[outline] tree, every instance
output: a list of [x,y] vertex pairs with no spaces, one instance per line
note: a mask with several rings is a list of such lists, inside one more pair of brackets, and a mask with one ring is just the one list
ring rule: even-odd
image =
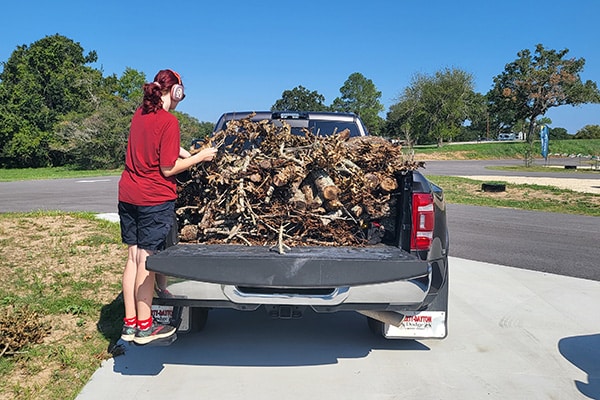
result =
[[402,137],[410,147],[419,142],[421,130],[416,128],[422,127],[424,122],[423,92],[428,79],[426,75],[416,74],[412,78],[411,85],[405,88],[397,103],[392,105],[387,113],[386,124],[386,134],[392,137]]
[[582,128],[576,133],[574,138],[577,139],[600,139],[600,125],[587,125]]
[[567,131],[567,129],[559,127],[555,128],[553,128],[549,129],[549,139],[552,140],[562,140],[573,139],[573,135],[569,135]]
[[442,145],[444,140],[450,141],[459,134],[463,124],[475,111],[476,97],[473,90],[474,86],[472,75],[465,71],[454,68],[446,68],[446,69],[436,72],[432,82],[427,87],[425,100],[432,119],[430,134],[437,140],[438,145]]
[[496,135],[491,136],[490,127],[489,114],[487,108],[487,102],[485,96],[480,93],[472,92],[467,103],[465,103],[468,120],[463,122],[461,128],[461,134],[454,139],[461,140],[479,140],[483,138],[487,138],[496,137]]
[[[50,145],[54,160],[60,160],[60,164],[67,164],[75,168],[83,169],[120,168],[124,163],[126,146],[132,114],[140,104],[142,93],[141,89],[146,80],[144,74],[128,67],[118,80],[115,76],[110,76],[103,82],[106,89],[101,98],[100,105],[90,114],[65,116],[55,127],[55,141]],[[212,132],[213,123],[200,123],[194,118],[184,113],[173,111],[174,115],[178,118],[181,134],[181,145],[188,149],[193,138],[204,137],[207,130]]]
[[473,79],[470,73],[457,69],[444,69],[431,76],[420,74],[414,76],[409,87],[405,89],[397,104],[392,106],[387,120],[406,136],[410,130],[410,137],[414,137],[420,142],[425,142],[430,139],[442,146],[444,140],[451,140],[460,134],[463,124],[468,120],[476,120],[484,114],[485,106],[482,96],[477,94],[473,91]]
[[28,46],[24,45],[17,47],[7,62],[3,62],[4,69],[0,75],[0,104],[2,104],[3,124],[0,130],[0,152],[3,165],[32,167],[52,165],[53,161],[49,149],[54,138],[53,127],[64,116],[70,114],[89,113],[99,105],[98,89],[102,80],[101,72],[84,65],[97,61],[97,55],[93,50],[84,56],[81,45],[61,35],[48,36]]
[[173,113],[178,119],[180,127],[181,146],[187,149],[191,146],[192,141],[195,139],[203,139],[212,133],[214,126],[214,124],[210,122],[201,122],[195,118],[185,113],[182,113],[178,111],[173,111]]
[[[107,168],[118,168],[123,166],[130,122],[133,113],[142,101],[142,85],[147,81],[144,74],[128,67],[119,79],[115,74],[104,78],[102,72],[86,65],[97,61],[97,55],[93,50],[84,56],[82,46],[72,40],[57,34],[46,37],[28,46],[19,46],[12,54],[8,61],[3,63],[4,69],[0,74],[0,167],[15,167],[68,166],[84,169]],[[202,137],[212,130],[213,123],[200,123],[194,118],[186,114],[176,112],[181,128],[182,146],[189,147],[191,138]]]
[[94,169],[115,169],[123,166],[131,118],[130,105],[115,95],[112,99],[104,99],[96,110],[87,115],[74,115],[66,118],[55,126],[55,139],[50,147],[57,165],[68,165],[73,168],[89,170]]
[[126,67],[125,71],[117,81],[115,87],[116,94],[125,100],[129,101],[136,106],[140,106],[143,96],[142,86],[146,83],[146,75],[143,73],[129,67]]
[[505,70],[499,75],[494,78],[494,85],[488,96],[492,112],[503,115],[504,123],[511,124],[519,120],[528,120],[527,139],[530,148],[526,156],[526,165],[530,165],[533,152],[534,131],[537,117],[544,115],[550,108],[565,105],[570,105],[574,106],[592,102],[600,102],[600,93],[595,82],[590,81],[582,82],[580,74],[585,64],[585,59],[565,58],[569,51],[568,49],[558,51],[545,49],[542,44],[538,44],[533,55],[527,48],[517,53],[518,58],[505,66]]
[[357,72],[351,74],[340,89],[341,97],[335,98],[330,107],[331,111],[348,112],[354,113],[360,117],[367,127],[371,134],[378,134],[383,123],[383,119],[377,114],[384,110],[384,106],[380,103],[381,92],[378,91],[372,80],[368,79],[361,74]]
[[282,94],[282,98],[276,101],[271,108],[271,111],[323,111],[327,110],[327,106],[324,105],[325,97],[316,91],[310,91],[302,86],[300,85],[291,90],[285,90]]
[[95,88],[93,98],[97,104],[91,112],[83,113],[70,113],[61,117],[53,129],[54,139],[50,144],[50,152],[54,165],[68,165],[74,168],[83,169],[116,168],[123,166],[131,117],[136,108],[140,105],[142,97],[142,86],[145,82],[145,75],[141,72],[128,67],[119,79],[114,74],[94,83]]

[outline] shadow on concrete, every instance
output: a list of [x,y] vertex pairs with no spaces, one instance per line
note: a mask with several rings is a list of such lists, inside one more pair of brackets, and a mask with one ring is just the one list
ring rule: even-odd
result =
[[593,399],[600,399],[600,334],[592,334],[594,335],[576,336],[564,338],[559,341],[558,346],[560,353],[575,366],[587,374],[588,378],[588,382],[575,381],[575,385],[582,394]]
[[302,319],[282,320],[269,318],[263,310],[252,312],[219,309],[210,311],[207,325],[203,331],[198,333],[178,334],[178,339],[168,347],[147,345],[143,346],[120,342],[125,354],[114,358],[114,372],[126,375],[158,375],[166,364],[175,364],[213,366],[268,367],[336,364],[340,358],[364,358],[374,349],[392,349],[414,351],[424,351],[430,348],[419,342],[411,340],[389,340],[373,335],[367,325],[366,318],[354,312],[339,312],[331,314],[318,314],[308,311]]

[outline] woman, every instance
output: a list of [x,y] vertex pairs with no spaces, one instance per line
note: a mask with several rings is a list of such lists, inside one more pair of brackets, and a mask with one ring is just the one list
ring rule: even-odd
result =
[[170,113],[185,96],[181,78],[176,72],[166,69],[158,72],[151,83],[143,84],[144,96],[142,106],[137,109],[132,119],[128,141],[125,167],[119,182],[118,207],[120,219],[122,242],[128,245],[128,256],[122,280],[125,314],[121,338],[126,341],[133,341],[138,344],[147,344],[157,339],[169,337],[175,333],[175,327],[158,323],[152,319],[151,309],[156,273],[146,270],[146,259],[150,255],[165,248],[165,241],[174,223],[174,204],[177,197],[175,176],[179,173],[198,163],[213,160],[217,150],[213,148],[207,148],[193,155],[180,147],[180,133],[178,119]]

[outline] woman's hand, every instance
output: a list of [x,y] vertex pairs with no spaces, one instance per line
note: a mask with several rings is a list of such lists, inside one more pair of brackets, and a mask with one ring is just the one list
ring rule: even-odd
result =
[[[192,156],[185,158],[178,158],[176,161],[174,166],[168,167],[161,167],[161,170],[164,176],[168,177],[176,175],[192,166],[201,162],[209,161],[213,160],[217,153],[218,149],[212,147],[208,147],[203,149],[197,153]],[[180,155],[181,157],[181,150]]]
[[194,156],[199,158],[198,162],[212,161],[215,157],[218,151],[218,149],[213,147],[208,147],[203,149],[195,155]]

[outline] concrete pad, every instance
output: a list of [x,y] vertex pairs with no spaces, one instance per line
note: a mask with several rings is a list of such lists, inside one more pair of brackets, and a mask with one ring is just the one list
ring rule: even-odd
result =
[[211,310],[205,331],[182,336],[169,347],[140,347],[124,343],[125,354],[104,362],[78,396],[79,400],[115,398],[139,399],[158,398],[181,399],[195,398],[214,399],[325,399],[573,399],[600,398],[600,282],[560,276],[455,258],[450,258],[450,283],[449,336],[446,340],[392,341],[374,337],[368,329],[364,317],[352,312],[329,314],[308,313],[300,320],[272,320],[263,312],[239,312],[231,310]]
[[116,222],[116,223],[120,222],[120,218],[118,214],[119,213],[98,213],[97,215],[96,213],[96,218],[101,219],[107,220],[111,222]]

